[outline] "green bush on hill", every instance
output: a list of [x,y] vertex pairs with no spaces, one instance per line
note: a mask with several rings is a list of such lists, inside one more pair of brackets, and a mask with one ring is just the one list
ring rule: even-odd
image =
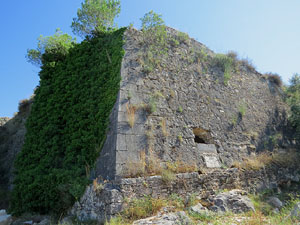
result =
[[290,81],[290,85],[287,89],[286,91],[287,97],[287,101],[291,108],[291,115],[289,118],[290,121],[295,128],[296,130],[295,137],[299,145],[300,143],[300,76],[299,74],[295,74],[291,79]]
[[93,166],[105,139],[109,116],[116,99],[119,89],[121,61],[124,54],[123,45],[123,35],[125,28],[112,32],[97,34],[78,44],[74,44],[62,58],[56,56],[56,52],[44,52],[43,57],[43,64],[40,73],[40,84],[36,91],[31,113],[26,123],[27,132],[24,145],[15,162],[16,174],[12,196],[11,211],[15,216],[25,212],[50,213],[58,214],[68,209],[83,193],[88,182],[89,171]]

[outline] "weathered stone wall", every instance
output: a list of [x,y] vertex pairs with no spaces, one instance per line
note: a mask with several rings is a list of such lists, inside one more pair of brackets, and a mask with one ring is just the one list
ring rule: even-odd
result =
[[9,196],[8,192],[12,189],[13,173],[13,164],[17,154],[22,148],[24,141],[26,131],[25,124],[27,118],[30,112],[30,108],[33,100],[30,99],[27,105],[23,107],[21,111],[17,113],[14,117],[10,119],[6,118],[4,119],[0,119],[0,208],[8,208],[8,196]]
[[238,188],[252,192],[261,191],[267,189],[277,189],[283,187],[279,185],[290,184],[292,181],[299,184],[300,178],[299,171],[291,169],[286,169],[274,167],[256,171],[242,171],[235,168],[223,170],[219,169],[207,173],[201,174],[196,172],[190,173],[177,174],[175,180],[170,183],[165,183],[161,176],[157,176],[134,178],[123,178],[117,181],[113,181],[106,183],[102,183],[102,188],[95,188],[95,185],[90,185],[79,202],[77,202],[71,210],[69,214],[76,215],[80,220],[91,219],[95,219],[102,222],[121,212],[122,210],[131,199],[142,198],[146,195],[156,198],[165,198],[175,193],[184,198],[194,194],[199,198],[209,201],[209,198],[221,190],[229,190]]
[[101,151],[100,156],[96,162],[96,166],[92,172],[92,178],[95,178],[97,176],[102,175],[104,179],[109,179],[114,177],[116,173],[116,157],[117,139],[118,129],[117,131],[118,123],[118,113],[119,99],[119,95],[115,104],[112,110],[109,120],[110,121],[105,142]]
[[[142,32],[132,29],[126,31],[124,48],[126,53],[123,59],[121,73],[122,78],[118,101],[113,116],[110,134],[97,165],[97,175],[101,175],[105,179],[112,179],[116,176],[128,176],[128,167],[139,167],[144,159],[146,165],[151,157],[155,157],[159,162],[178,161],[191,165],[214,167],[224,164],[229,166],[234,161],[260,150],[267,149],[269,145],[290,144],[286,136],[284,128],[286,124],[286,107],[282,100],[281,90],[274,84],[254,70],[242,64],[238,65],[238,69],[232,72],[227,85],[224,84],[224,73],[219,68],[211,64],[214,54],[202,44],[192,39],[179,40],[177,31],[168,27],[168,54],[157,59],[158,63],[153,71],[145,72],[145,55],[149,52],[149,48],[144,39]],[[202,145],[208,144],[215,145],[211,152],[206,151],[212,148],[200,146],[195,141],[195,127],[204,132]],[[128,110],[131,106],[135,108],[134,121],[134,126],[130,127]],[[206,59],[197,58],[199,52],[206,53]],[[149,108],[155,104],[156,110],[149,114]],[[179,43],[176,47],[172,43],[172,39],[178,39]],[[244,107],[244,115],[239,111]]]

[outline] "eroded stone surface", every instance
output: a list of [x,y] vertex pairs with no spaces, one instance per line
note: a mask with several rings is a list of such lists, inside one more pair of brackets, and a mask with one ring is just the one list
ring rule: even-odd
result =
[[268,199],[268,203],[275,208],[281,209],[283,207],[283,203],[276,197],[271,197]]
[[201,203],[198,203],[197,205],[190,207],[190,211],[194,213],[202,214],[203,213],[207,213],[208,211],[209,210],[205,207],[203,207]]
[[155,216],[144,219],[143,219],[136,221],[133,222],[133,225],[151,225],[149,224],[156,225],[190,225],[194,224],[192,222],[186,214],[185,212],[181,211],[179,212],[171,213]]
[[216,212],[226,212],[230,211],[234,213],[241,213],[251,211],[255,211],[254,206],[250,199],[245,195],[244,191],[240,190],[231,190],[231,191],[218,194],[213,200],[214,204],[210,209]]

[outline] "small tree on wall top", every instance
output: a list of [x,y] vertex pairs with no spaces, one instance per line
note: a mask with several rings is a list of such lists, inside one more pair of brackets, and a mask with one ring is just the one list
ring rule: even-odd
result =
[[35,49],[28,49],[26,55],[27,61],[37,66],[42,66],[43,62],[43,54],[48,53],[56,54],[61,55],[65,55],[67,54],[69,49],[76,43],[76,39],[74,39],[69,35],[65,33],[64,33],[58,28],[53,36],[47,36],[39,35],[41,36],[37,39],[38,41],[37,48]]
[[163,20],[161,15],[156,13],[151,10],[151,11],[145,14],[143,18],[141,18],[142,26],[142,30],[147,30],[159,27],[159,26],[163,26],[165,25],[164,20]]
[[81,4],[81,8],[77,12],[77,17],[73,19],[72,25],[71,26],[73,33],[83,38],[87,35],[91,35],[95,32],[103,32],[111,30],[115,25],[114,20],[116,16],[120,13],[120,0],[86,0]]

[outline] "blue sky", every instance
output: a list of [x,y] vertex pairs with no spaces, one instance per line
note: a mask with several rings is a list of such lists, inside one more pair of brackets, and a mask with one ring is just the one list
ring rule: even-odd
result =
[[[119,26],[126,26],[132,22],[136,28],[140,27],[140,18],[147,12],[151,10],[161,14],[167,25],[187,33],[216,52],[225,53],[230,50],[234,50],[242,57],[251,59],[259,72],[275,72],[281,75],[286,84],[294,73],[300,73],[300,18],[299,14],[300,8],[300,0],[185,0],[121,0],[122,7],[120,16],[116,19]],[[56,28],[61,28],[63,32],[71,33],[70,25],[80,5],[83,0],[27,0],[25,1],[3,1],[1,5],[2,11],[0,15],[1,26],[0,45],[1,52],[0,57],[0,116],[11,116],[17,111],[18,103],[21,99],[30,97],[39,81],[38,68],[26,62],[25,56],[27,48],[36,48],[37,38],[41,33],[46,36],[54,34]]]

